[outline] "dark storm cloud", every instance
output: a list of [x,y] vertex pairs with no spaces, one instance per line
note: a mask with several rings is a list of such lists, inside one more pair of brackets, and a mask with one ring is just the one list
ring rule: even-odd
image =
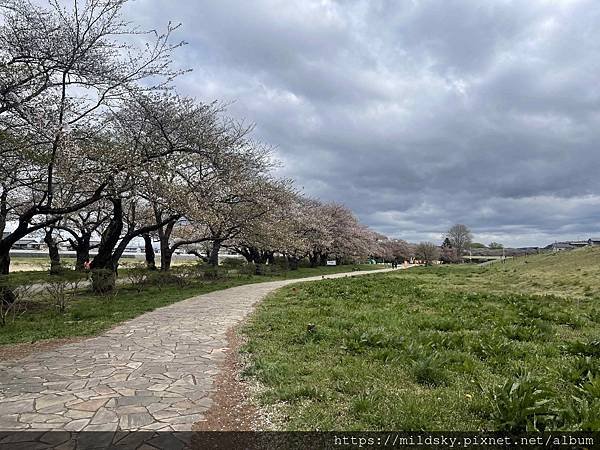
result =
[[494,1],[464,0],[399,2],[388,0],[287,2],[271,0],[242,1],[138,0],[130,5],[129,14],[148,27],[157,27],[169,19],[183,24],[178,36],[190,43],[178,53],[178,64],[195,70],[176,82],[181,90],[200,99],[233,102],[230,114],[255,121],[257,137],[276,146],[284,167],[281,174],[295,178],[308,194],[344,203],[353,208],[364,222],[387,234],[412,240],[437,239],[455,221],[469,224],[480,242],[495,240],[515,245],[541,244],[558,239],[600,235],[600,179],[597,175],[600,158],[600,27],[600,4],[593,1]]

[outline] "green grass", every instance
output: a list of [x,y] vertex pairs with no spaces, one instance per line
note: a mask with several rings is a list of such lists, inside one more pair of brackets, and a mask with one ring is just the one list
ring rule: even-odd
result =
[[244,330],[249,340],[243,351],[250,353],[245,374],[258,380],[263,388],[256,400],[275,412],[277,428],[293,430],[552,430],[600,430],[600,303],[599,276],[600,249],[586,249],[558,256],[541,255],[487,267],[467,266],[416,268],[398,273],[306,283],[284,288],[263,302]]
[[[356,269],[363,271],[366,270],[374,270],[383,268],[383,265],[377,264],[359,264],[355,265],[321,266],[313,268],[307,267],[301,267],[296,270],[288,270],[277,275],[272,279],[291,279],[345,272],[350,272]],[[53,276],[48,273],[49,263],[44,269],[41,265],[39,270],[15,271],[10,273],[6,279],[10,285],[16,285],[25,283],[38,282],[42,283],[53,279]],[[120,278],[126,278],[126,274],[133,263],[127,261],[119,270]],[[267,282],[270,277],[264,276],[260,279]],[[67,265],[71,262],[69,261],[62,261]],[[39,258],[40,259],[47,263],[47,259]],[[37,258],[21,258],[24,259],[39,259]],[[180,264],[178,268],[186,264]]]
[[551,294],[559,296],[578,296],[593,297],[595,293],[600,292],[600,249],[596,247],[587,247],[574,251],[555,253],[549,253],[533,256],[516,258],[505,263],[495,263],[482,270],[471,273],[471,285],[476,284],[486,291],[502,293],[507,291],[540,294]]
[[[193,279],[183,286],[176,285],[150,286],[144,287],[141,291],[129,285],[119,285],[116,294],[110,297],[93,295],[85,289],[78,293],[73,300],[68,302],[66,309],[62,314],[50,303],[44,294],[37,294],[21,305],[26,310],[13,321],[9,321],[6,326],[0,326],[0,345],[35,341],[46,339],[94,335],[114,325],[160,307],[200,294],[245,284],[293,278],[300,278],[319,275],[351,271],[354,266],[337,266],[333,267],[302,268],[273,276],[243,276],[232,274],[216,280],[203,280]],[[54,278],[46,273],[38,273],[44,277],[30,278],[37,273],[28,274],[19,272],[10,275],[10,284],[18,284],[25,281],[29,283],[45,282]],[[372,270],[382,267],[375,265],[360,265],[360,270]],[[126,278],[126,271],[120,270],[121,278]]]

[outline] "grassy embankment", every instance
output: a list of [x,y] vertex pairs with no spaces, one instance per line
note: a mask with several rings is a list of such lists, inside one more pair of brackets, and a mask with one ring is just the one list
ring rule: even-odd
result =
[[[351,271],[357,266],[334,266],[332,267],[302,268],[277,275],[261,276],[242,275],[231,271],[220,270],[218,279],[205,279],[187,274],[186,279],[167,278],[158,278],[138,287],[128,283],[127,270],[120,270],[120,278],[125,280],[123,284],[119,284],[115,294],[110,296],[100,296],[92,294],[87,286],[78,290],[72,298],[67,292],[65,309],[62,313],[56,306],[55,296],[49,295],[46,288],[34,285],[33,293],[18,303],[18,311],[15,318],[11,314],[5,326],[0,326],[0,345],[35,341],[47,339],[94,335],[118,323],[135,317],[145,312],[205,293],[245,284]],[[31,272],[16,272],[9,275],[10,284],[53,282],[59,284],[60,277],[50,276],[45,272],[33,271]],[[360,270],[370,270],[382,267],[376,265],[359,265]]]
[[285,287],[263,302],[244,330],[250,340],[244,350],[250,352],[246,374],[259,380],[263,388],[256,400],[275,412],[279,428],[295,430],[469,430],[600,429],[600,248],[588,248],[563,254],[539,255],[484,267],[466,266],[420,268],[353,279],[342,279]]

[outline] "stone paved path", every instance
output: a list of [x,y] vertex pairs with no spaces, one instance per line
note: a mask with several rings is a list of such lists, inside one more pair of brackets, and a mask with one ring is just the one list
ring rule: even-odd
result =
[[[184,431],[191,429],[192,424],[200,420],[211,405],[210,394],[227,346],[226,331],[245,317],[251,310],[254,304],[276,289],[292,283],[323,279],[317,277],[245,285],[202,295],[147,313],[126,322],[96,337],[10,362],[0,363],[0,430],[125,431],[145,430]],[[379,270],[328,275],[324,278],[364,275],[392,270]]]

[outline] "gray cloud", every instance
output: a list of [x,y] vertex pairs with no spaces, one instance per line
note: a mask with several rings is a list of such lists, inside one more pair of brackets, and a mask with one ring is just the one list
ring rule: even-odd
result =
[[278,147],[278,156],[285,164],[281,174],[295,178],[308,194],[344,203],[353,208],[364,222],[387,234],[412,240],[437,239],[454,221],[471,225],[478,241],[496,240],[514,245],[536,245],[559,239],[600,235],[600,153],[597,148],[600,136],[600,4],[592,1],[493,1],[465,0],[396,2],[383,0],[285,2],[281,0],[232,1],[137,0],[129,5],[128,15],[148,27],[158,27],[167,20],[183,22],[178,36],[190,43],[177,54],[178,64],[195,70],[176,81],[181,91],[205,101],[216,99],[232,103],[230,113],[257,122],[256,136]]

